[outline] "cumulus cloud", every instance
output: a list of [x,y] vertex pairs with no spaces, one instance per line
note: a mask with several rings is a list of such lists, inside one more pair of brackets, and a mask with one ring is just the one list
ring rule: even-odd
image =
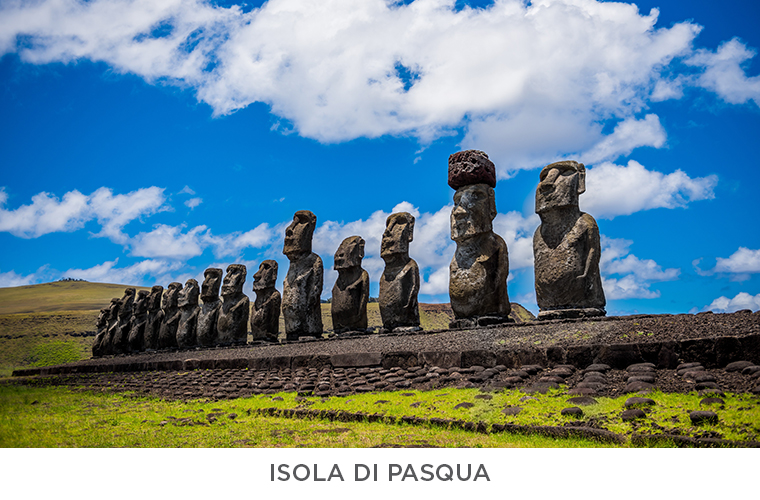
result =
[[32,284],[38,282],[38,277],[36,272],[29,275],[21,275],[12,270],[5,272],[0,272],[0,287],[14,287]]
[[[736,40],[724,44],[717,52],[694,51],[693,42],[701,27],[687,21],[656,29],[657,9],[643,15],[634,4],[588,0],[498,0],[484,9],[455,8],[455,0],[418,0],[405,4],[383,0],[352,1],[272,0],[246,13],[237,6],[225,8],[200,0],[43,0],[35,2],[5,1],[0,9],[0,54],[15,52],[27,63],[71,62],[83,59],[105,62],[117,71],[137,74],[146,80],[189,87],[220,116],[257,102],[266,103],[286,129],[326,143],[388,134],[413,135],[425,143],[464,127],[464,146],[492,151],[502,178],[515,168],[531,168],[560,155],[583,154],[592,159],[611,159],[641,146],[661,147],[666,136],[655,114],[643,115],[649,102],[681,97],[684,85],[697,85],[717,93],[729,103],[757,99],[757,77],[747,77],[740,67],[753,53]],[[697,78],[683,78],[673,60],[688,60],[697,70]],[[617,124],[609,137],[602,133],[605,124]]]
[[191,209],[193,209],[201,204],[203,200],[199,197],[194,197],[184,202],[185,205]]
[[697,273],[703,276],[708,276],[717,273],[726,273],[732,275],[732,281],[744,281],[750,278],[750,274],[760,273],[760,250],[754,250],[743,247],[739,247],[737,251],[727,258],[716,258],[716,264],[712,269],[706,270],[702,270],[699,266],[701,259],[693,260],[693,264]]
[[148,286],[155,284],[165,285],[173,281],[183,281],[192,276],[176,272],[183,267],[183,263],[176,261],[148,259],[125,267],[116,267],[118,258],[111,261],[107,261],[86,269],[70,269],[65,272],[66,276],[87,281]]
[[718,49],[714,52],[703,49],[696,51],[695,55],[687,60],[687,64],[704,68],[704,72],[697,79],[698,85],[714,92],[725,101],[732,104],[743,104],[750,100],[754,101],[756,105],[760,106],[760,76],[748,77],[741,66],[755,56],[755,51],[749,49],[739,39],[735,38],[720,45]]
[[34,238],[54,232],[70,232],[80,229],[90,220],[97,220],[102,230],[94,236],[106,237],[117,243],[125,243],[127,236],[121,231],[129,222],[144,216],[148,216],[165,209],[163,189],[155,187],[144,188],[125,194],[114,195],[109,188],[102,187],[88,196],[76,190],[65,193],[61,199],[47,192],[42,192],[32,197],[32,204],[23,205],[13,210],[6,210],[7,194],[4,190],[0,191],[0,231],[5,231],[22,238]]
[[185,225],[171,226],[163,224],[157,224],[150,232],[141,232],[128,240],[132,256],[143,257],[159,257],[177,259],[187,259],[201,255],[204,249],[203,238],[208,230],[206,226],[197,226],[184,233]]
[[628,215],[639,211],[660,208],[673,208],[684,207],[690,202],[714,198],[714,189],[719,179],[714,175],[698,178],[692,178],[679,169],[669,174],[648,170],[638,162],[631,160],[624,166],[606,162],[587,170],[587,192],[580,197],[580,208],[597,218],[610,219],[620,215]]
[[654,283],[678,279],[681,270],[673,268],[664,269],[653,260],[649,259],[641,259],[630,253],[629,247],[634,243],[630,240],[609,238],[602,235],[601,239],[602,249],[600,261],[600,267],[605,295],[608,300],[639,298],[656,298],[660,296],[660,292],[649,287]]
[[745,292],[740,292],[734,297],[729,299],[728,297],[723,296],[719,297],[712,301],[712,303],[704,308],[704,310],[710,310],[716,312],[735,312],[739,310],[748,309],[755,311],[760,310],[760,294],[755,295],[751,295]]

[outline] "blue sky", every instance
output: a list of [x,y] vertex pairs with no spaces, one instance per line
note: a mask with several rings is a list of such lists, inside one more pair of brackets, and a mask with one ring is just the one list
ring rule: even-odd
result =
[[597,219],[603,239],[602,270],[609,314],[760,310],[759,161],[755,146],[760,135],[760,33],[760,6],[754,1],[644,1],[631,4],[581,0],[469,2],[356,0],[241,2],[92,0],[37,1],[0,3],[0,286],[16,286],[71,277],[103,282],[148,285],[202,278],[203,269],[239,262],[249,266],[247,291],[260,261],[272,257],[280,262],[280,286],[288,264],[281,252],[284,229],[296,210],[311,209],[319,220],[313,248],[325,261],[325,298],[336,280],[331,258],[343,238],[359,233],[367,241],[364,267],[370,274],[374,296],[383,265],[378,252],[385,219],[392,211],[409,210],[418,217],[411,252],[422,268],[422,302],[447,302],[448,264],[454,251],[448,224],[453,192],[447,185],[447,157],[461,148],[487,151],[498,169],[496,231],[504,237],[510,251],[510,298],[536,312],[532,265],[532,235],[539,223],[532,206],[540,168],[553,160],[574,159],[587,164],[589,181],[580,206]]

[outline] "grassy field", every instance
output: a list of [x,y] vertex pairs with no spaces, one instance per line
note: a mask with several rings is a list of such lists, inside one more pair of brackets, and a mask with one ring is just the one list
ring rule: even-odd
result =
[[[95,323],[100,309],[106,307],[113,297],[121,298],[127,285],[80,282],[56,282],[50,283],[0,289],[0,377],[9,376],[13,370],[27,367],[55,365],[90,358],[95,332]],[[448,304],[420,304],[421,325],[425,330],[446,329],[453,314]],[[382,326],[378,303],[369,303],[368,308],[368,326],[378,328]],[[326,331],[332,331],[331,304],[322,304],[323,325]],[[514,304],[514,313],[517,318],[524,320],[530,319],[531,314],[518,304]],[[284,321],[280,317],[280,332],[284,331]],[[139,290],[147,288],[135,287]]]
[[[578,438],[557,439],[535,435],[483,434],[425,424],[349,422],[264,416],[256,410],[265,408],[335,410],[399,417],[406,416],[447,418],[473,422],[563,426],[577,419],[560,415],[561,409],[569,406],[567,395],[559,391],[545,395],[533,395],[527,401],[523,392],[515,390],[487,394],[465,389],[444,389],[426,392],[417,391],[370,394],[325,399],[284,393],[224,401],[169,401],[126,394],[75,392],[59,387],[38,388],[3,385],[0,389],[0,447],[410,447],[629,447],[631,443],[613,444]],[[716,409],[720,419],[719,424],[691,427],[687,411],[700,408],[698,395],[656,393],[649,396],[657,402],[645,420],[625,422],[620,418],[625,398],[598,398],[598,404],[584,407],[582,420],[603,422],[608,430],[628,437],[632,433],[677,433],[685,435],[718,437],[733,440],[757,440],[760,433],[760,401],[747,395],[726,395],[724,408]],[[502,409],[517,406],[524,408],[518,415],[504,416]]]

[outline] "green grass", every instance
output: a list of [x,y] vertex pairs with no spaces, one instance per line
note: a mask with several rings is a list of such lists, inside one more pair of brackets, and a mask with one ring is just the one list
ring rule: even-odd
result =
[[[107,306],[111,298],[119,298],[123,296],[125,288],[132,285],[79,282],[54,282],[49,283],[16,287],[0,288],[0,315],[9,314],[32,313],[60,311],[96,311]],[[134,287],[138,290],[150,290],[145,287]]]
[[[170,402],[154,398],[72,391],[61,387],[34,388],[4,385],[0,387],[0,447],[225,447],[373,447],[377,446],[462,447],[588,447],[601,445],[586,439],[554,439],[537,436],[515,436],[507,434],[484,435],[460,430],[447,430],[434,427],[399,424],[330,422],[325,420],[295,419],[262,416],[254,410],[272,406],[272,397],[256,397],[214,402]],[[273,397],[283,396],[293,403],[291,396],[284,394]]]
[[[368,394],[329,398],[299,397],[292,393],[256,396],[228,401],[170,401],[127,394],[94,393],[55,387],[38,388],[1,385],[0,390],[0,447],[362,447],[385,446],[500,447],[587,447],[616,446],[578,438],[554,439],[540,436],[499,433],[488,435],[424,425],[343,422],[263,416],[256,411],[263,408],[335,410],[399,417],[406,416],[455,419],[471,422],[502,423],[541,426],[561,426],[579,421],[560,415],[561,409],[570,406],[567,394],[557,391],[520,401],[526,395],[517,389],[487,394],[491,399],[481,398],[485,394],[473,389],[443,389],[426,392],[415,391]],[[657,402],[645,420],[624,423],[620,417],[626,398],[597,398],[598,405],[584,406],[582,420],[597,422],[610,431],[626,436],[636,433],[652,434],[673,433],[695,437],[716,437],[736,441],[757,440],[760,435],[760,397],[726,394],[724,408],[710,407],[719,414],[719,424],[693,427],[688,418],[688,411],[699,409],[702,397],[695,394],[665,394],[657,392],[648,395]],[[516,416],[506,416],[500,412],[506,406],[519,406],[524,409]],[[459,403],[471,403],[472,407],[454,409]]]

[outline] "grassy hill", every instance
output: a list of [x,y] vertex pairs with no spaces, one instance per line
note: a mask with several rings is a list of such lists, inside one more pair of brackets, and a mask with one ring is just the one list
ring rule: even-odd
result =
[[[129,285],[80,282],[54,282],[42,284],[8,288],[0,288],[0,377],[9,376],[14,369],[33,366],[47,366],[90,358],[95,332],[95,323],[99,309],[107,306],[111,298],[120,297]],[[450,304],[420,304],[421,325],[425,330],[446,329],[453,316]],[[382,323],[378,303],[369,303],[368,308],[369,327],[380,327]],[[518,304],[513,303],[512,317],[517,321],[528,321],[534,316]],[[332,330],[330,304],[322,304],[323,327],[327,332]],[[284,322],[280,317],[280,330],[284,332]],[[149,288],[135,287],[139,290]]]

